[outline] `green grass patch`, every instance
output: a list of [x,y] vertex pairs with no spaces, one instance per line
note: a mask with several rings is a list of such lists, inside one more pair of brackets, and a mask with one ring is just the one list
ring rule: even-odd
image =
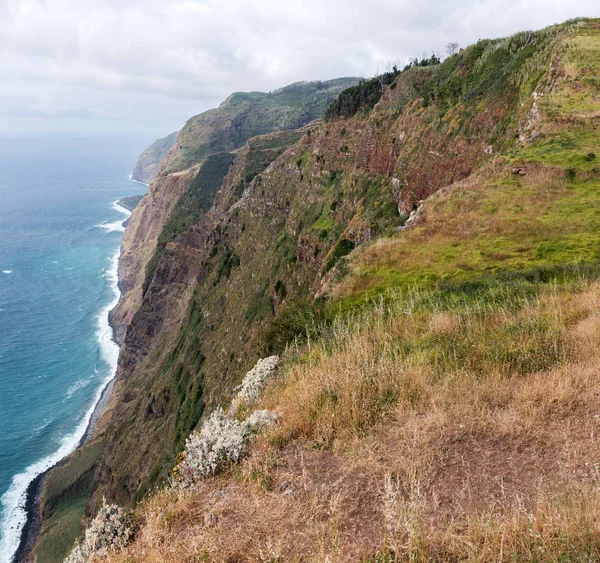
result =
[[485,188],[476,190],[457,189],[447,197],[431,203],[428,211],[430,223],[410,230],[391,239],[380,250],[356,255],[351,276],[351,297],[360,299],[360,294],[370,295],[379,294],[391,287],[433,287],[444,281],[461,282],[488,273],[523,270],[538,267],[546,267],[577,262],[593,263],[600,260],[600,178],[590,172],[569,181],[560,170],[550,170],[537,178],[524,180],[511,174],[491,182]]
[[87,494],[82,494],[60,503],[51,516],[44,522],[44,533],[39,543],[33,551],[38,561],[46,563],[62,563],[70,552],[76,540],[82,532],[81,521],[84,515],[88,499]]
[[44,521],[40,543],[35,548],[36,560],[51,563],[61,563],[70,551],[75,541],[81,534],[81,521],[84,515],[92,485],[94,472],[103,450],[103,442],[96,441],[74,451],[66,461],[50,471],[45,479],[41,498],[44,514]]
[[600,145],[600,133],[593,129],[585,127],[578,127],[571,130],[562,131],[557,135],[548,139],[542,139],[529,146],[508,154],[509,158],[531,161],[536,161],[566,169],[571,168],[582,171],[592,171],[600,168],[595,152]]

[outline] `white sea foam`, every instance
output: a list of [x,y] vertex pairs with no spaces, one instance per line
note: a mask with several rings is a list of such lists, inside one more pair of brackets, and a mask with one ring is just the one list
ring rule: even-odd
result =
[[38,434],[54,421],[54,418],[47,419],[47,417],[42,424],[38,426],[33,429],[32,434],[36,435]]
[[108,222],[101,224],[96,225],[96,227],[106,230],[108,232],[124,232],[125,228],[123,225],[123,221],[115,221],[113,222]]
[[[90,378],[84,380],[80,380],[71,385],[67,391],[65,395],[63,402],[68,400],[79,390],[88,386],[92,379]],[[96,371],[95,369],[95,373],[97,373]]]
[[12,272],[12,270],[3,270],[3,273],[6,274],[11,274]]
[[[118,287],[118,268],[119,250],[111,257],[110,264],[105,273],[110,285],[113,295],[113,300],[102,309],[97,318],[97,329],[96,334],[102,357],[110,367],[107,371],[107,377],[97,389],[92,403],[72,433],[63,438],[57,451],[26,468],[23,472],[14,477],[9,488],[0,498],[0,505],[2,509],[2,518],[0,522],[1,537],[0,542],[0,563],[10,563],[20,543],[22,531],[26,521],[26,495],[29,484],[39,475],[51,467],[74,450],[83,437],[97,405],[105,388],[114,377],[116,370],[119,348],[112,338],[113,334],[108,319],[108,314],[117,304],[120,294]],[[122,211],[129,214],[127,210]]]
[[[109,232],[124,232],[125,228],[123,225],[124,220],[116,220],[118,221],[108,222],[109,221],[94,226],[101,228]],[[112,207],[117,211],[129,217],[131,214],[127,209],[122,206],[117,203],[119,202],[113,202]]]
[[147,186],[149,186],[150,185],[146,183],[133,178],[133,176],[131,175],[129,175],[129,180],[133,181],[133,182],[141,184]]

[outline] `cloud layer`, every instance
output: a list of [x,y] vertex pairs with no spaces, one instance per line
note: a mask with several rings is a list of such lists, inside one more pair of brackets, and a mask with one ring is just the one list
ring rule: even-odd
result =
[[165,134],[181,126],[188,117],[215,105],[234,90],[270,90],[294,81],[352,75],[369,76],[386,68],[389,62],[405,63],[409,57],[442,50],[450,40],[466,45],[484,37],[498,37],[526,29],[535,29],[579,15],[600,15],[596,0],[466,0],[417,2],[409,0],[173,0],[0,0],[0,134],[84,134],[136,132]]

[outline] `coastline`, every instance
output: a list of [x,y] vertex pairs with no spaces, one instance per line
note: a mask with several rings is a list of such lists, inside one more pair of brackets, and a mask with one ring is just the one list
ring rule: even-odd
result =
[[144,182],[133,177],[133,175],[130,175],[129,178],[132,181],[146,186],[147,188],[149,185],[149,183]]
[[41,516],[40,509],[41,493],[45,476],[53,468],[50,468],[45,471],[33,479],[27,488],[25,505],[26,519],[21,535],[21,539],[18,547],[13,557],[12,563],[27,563],[37,540],[41,526]]
[[[92,407],[88,410],[86,415],[73,434],[77,434],[84,421],[87,421],[80,437],[72,448],[31,480],[26,489],[22,506],[25,516],[20,533],[19,543],[10,563],[28,563],[40,533],[42,521],[40,510],[41,496],[46,475],[54,468],[61,465],[71,453],[89,441],[93,436],[95,425],[107,406],[115,379],[119,346],[115,337],[115,330],[112,324],[110,312],[115,308],[121,297],[121,292],[119,288],[118,265],[121,249],[121,245],[111,259],[112,266],[107,273],[115,294],[114,299],[99,312],[98,319],[98,341],[100,349],[112,366],[110,378],[106,380],[98,390]],[[112,206],[129,217],[132,213],[115,201]],[[122,221],[120,227],[113,230],[125,230]],[[106,228],[102,224],[97,227]]]
[[[40,532],[42,521],[40,510],[41,499],[41,495],[46,475],[53,469],[57,467],[66,459],[64,458],[34,478],[27,488],[25,503],[26,520],[22,530],[19,545],[13,557],[12,563],[28,563],[30,557]],[[103,413],[108,403],[114,382],[114,376],[104,387],[83,435],[76,448],[78,448],[85,444],[92,438],[97,420]]]

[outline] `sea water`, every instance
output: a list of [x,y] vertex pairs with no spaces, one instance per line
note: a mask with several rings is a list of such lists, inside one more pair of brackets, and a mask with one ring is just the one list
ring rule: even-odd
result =
[[0,563],[9,563],[18,545],[25,518],[25,492],[31,480],[71,451],[81,439],[101,391],[114,374],[118,352],[107,319],[108,312],[116,303],[118,293],[116,272],[119,246],[128,212],[114,203],[118,198],[144,192],[144,186],[130,181],[127,176],[148,139],[74,139],[0,140]]

